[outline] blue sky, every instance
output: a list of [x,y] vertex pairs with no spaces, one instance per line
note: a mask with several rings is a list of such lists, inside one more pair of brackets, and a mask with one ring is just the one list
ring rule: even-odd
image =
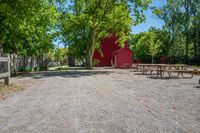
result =
[[[161,28],[163,24],[163,23],[160,19],[156,18],[157,17],[153,14],[151,9],[148,9],[148,10],[144,12],[145,16],[146,16],[146,20],[145,22],[133,27],[132,28],[132,33],[136,34],[144,31],[148,31],[149,28],[153,26],[157,28]],[[153,0],[152,4],[150,5],[153,6],[159,7],[165,4],[166,2],[166,0]]]

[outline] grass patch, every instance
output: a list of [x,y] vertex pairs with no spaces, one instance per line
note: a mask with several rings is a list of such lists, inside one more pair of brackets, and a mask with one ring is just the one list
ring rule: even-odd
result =
[[87,68],[85,67],[77,67],[79,66],[75,67],[63,66],[59,66],[55,67],[50,67],[49,70],[50,71],[65,70],[87,70]]
[[0,83],[0,100],[2,100],[6,99],[6,98],[8,95],[18,91],[23,90],[23,87],[20,85],[14,84],[8,85],[10,86],[4,85]]

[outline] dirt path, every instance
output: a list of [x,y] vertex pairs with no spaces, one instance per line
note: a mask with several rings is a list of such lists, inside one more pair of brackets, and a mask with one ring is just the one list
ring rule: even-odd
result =
[[59,72],[53,72],[34,75],[30,75],[13,79],[13,82],[32,81],[33,83],[27,88],[25,90],[15,94],[4,101],[0,101],[0,133],[70,133],[107,132],[105,133],[126,132],[130,133],[137,132],[181,132],[200,132],[200,88],[195,88],[199,77],[196,76],[192,79],[172,79],[168,80],[160,79],[152,79],[142,75],[136,75],[128,70],[100,69],[90,71],[82,70],[81,71]]

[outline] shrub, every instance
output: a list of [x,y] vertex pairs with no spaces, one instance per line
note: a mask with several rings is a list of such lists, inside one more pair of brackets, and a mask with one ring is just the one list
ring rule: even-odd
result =
[[92,63],[93,66],[97,66],[100,61],[96,59],[94,59]]

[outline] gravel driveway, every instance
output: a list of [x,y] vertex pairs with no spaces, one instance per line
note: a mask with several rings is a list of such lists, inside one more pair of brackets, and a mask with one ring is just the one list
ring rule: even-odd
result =
[[64,72],[47,72],[39,74],[22,76],[12,79],[12,82],[30,82],[30,85],[24,90],[14,94],[5,100],[0,102],[0,133],[100,133],[117,133],[119,132],[124,133],[145,132],[154,133],[158,132],[163,133],[175,132],[182,133],[186,132],[191,133],[200,132],[200,88],[196,87],[198,82],[199,77],[195,76],[191,79],[153,79],[144,75],[138,75],[130,70],[123,70],[99,68],[95,68],[94,70],[79,70]]

